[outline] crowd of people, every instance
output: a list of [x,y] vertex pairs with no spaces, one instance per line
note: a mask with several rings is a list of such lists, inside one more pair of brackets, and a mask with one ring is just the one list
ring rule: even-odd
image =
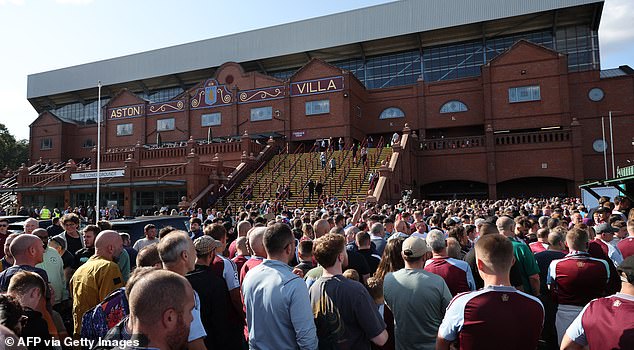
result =
[[132,243],[127,233],[113,231],[106,219],[80,228],[80,217],[72,212],[60,217],[60,227],[39,228],[35,219],[26,220],[23,233],[7,233],[8,222],[0,220],[0,242],[4,247],[0,277],[0,334],[16,341],[12,348],[40,349],[43,345],[19,341],[32,338],[60,341],[58,348],[71,348],[71,339],[96,341],[79,345],[84,348],[237,349],[576,349],[634,349],[634,210],[627,197],[601,198],[597,207],[587,209],[578,198],[552,198],[427,201],[408,197],[395,204],[350,203],[336,200],[311,209],[282,207],[278,213],[253,203],[229,210],[191,211],[189,232],[147,224],[144,238]]

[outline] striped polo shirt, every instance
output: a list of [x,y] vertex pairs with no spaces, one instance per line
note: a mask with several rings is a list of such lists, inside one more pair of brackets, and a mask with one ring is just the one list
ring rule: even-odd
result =
[[480,290],[457,295],[449,305],[439,330],[438,336],[448,341],[456,341],[459,337],[460,349],[496,349],[535,350],[543,326],[544,314],[544,307],[538,299],[509,286],[488,286]]

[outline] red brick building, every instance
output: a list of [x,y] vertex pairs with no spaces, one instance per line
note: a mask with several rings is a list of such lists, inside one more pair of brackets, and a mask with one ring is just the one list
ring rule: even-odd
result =
[[[159,77],[118,83],[105,88],[102,131],[102,169],[125,170],[103,180],[105,197],[101,205],[115,201],[129,212],[158,203],[172,203],[187,195],[189,201],[204,201],[205,193],[222,182],[238,183],[244,170],[265,162],[274,147],[265,147],[270,137],[277,146],[295,149],[303,143],[308,150],[317,140],[342,137],[348,146],[369,136],[390,140],[394,132],[401,133],[407,124],[412,136],[382,199],[395,198],[401,189],[412,189],[426,198],[576,195],[584,182],[612,176],[613,169],[634,158],[634,71],[628,66],[603,71],[599,69],[597,30],[603,1],[571,1],[567,6],[422,32],[413,41],[410,34],[359,42],[360,52],[347,52],[354,44],[306,52],[303,63],[297,67],[297,53],[253,61],[227,62],[216,67],[163,77],[163,86],[157,83]],[[23,205],[73,205],[94,201],[94,179],[73,179],[71,174],[95,172],[97,134],[95,88],[75,91],[31,97],[31,101],[41,113],[31,125],[31,169],[26,166],[17,174],[17,196]],[[511,32],[496,36],[484,34],[486,27],[495,28],[504,26]],[[402,9],[416,2],[405,1],[370,10]],[[76,110],[78,95],[82,102],[81,118],[69,118],[68,110]],[[475,31],[479,24],[483,39],[473,39]],[[286,25],[310,27],[310,22]]]

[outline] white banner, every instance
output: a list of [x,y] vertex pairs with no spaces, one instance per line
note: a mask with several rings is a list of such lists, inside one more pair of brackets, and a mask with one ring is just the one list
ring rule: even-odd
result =
[[[75,173],[71,174],[71,180],[76,180],[97,179],[97,171],[91,172]],[[100,178],[104,178],[123,177],[125,174],[125,170],[113,170],[109,171],[100,171],[99,176]]]

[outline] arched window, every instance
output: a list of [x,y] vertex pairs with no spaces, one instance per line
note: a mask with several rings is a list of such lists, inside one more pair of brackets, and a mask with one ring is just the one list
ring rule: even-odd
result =
[[443,105],[440,110],[440,113],[451,113],[464,112],[468,111],[468,109],[466,105],[462,102],[455,100],[451,100]]
[[387,119],[400,118],[404,118],[405,116],[404,112],[400,109],[395,107],[389,107],[381,112],[379,119]]

